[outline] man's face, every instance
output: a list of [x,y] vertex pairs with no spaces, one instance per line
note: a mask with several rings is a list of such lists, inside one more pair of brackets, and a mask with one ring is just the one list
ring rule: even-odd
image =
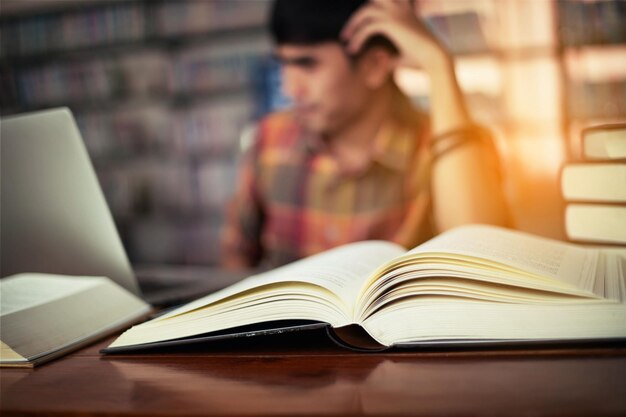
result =
[[367,102],[368,90],[362,79],[358,66],[352,65],[339,43],[329,42],[310,46],[282,45],[277,48],[276,55],[281,64],[282,72],[282,89],[284,94],[293,100],[294,108],[298,118],[305,126],[316,133],[332,135],[358,117]]

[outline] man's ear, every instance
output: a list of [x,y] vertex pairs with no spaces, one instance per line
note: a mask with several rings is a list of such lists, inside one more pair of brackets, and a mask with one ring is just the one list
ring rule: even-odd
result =
[[389,51],[384,48],[378,47],[372,47],[360,57],[358,62],[359,70],[367,87],[373,89],[377,89],[386,83],[393,74],[396,64],[396,57]]

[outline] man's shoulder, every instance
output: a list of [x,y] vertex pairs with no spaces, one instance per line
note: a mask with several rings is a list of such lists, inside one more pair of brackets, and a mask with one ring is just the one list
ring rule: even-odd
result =
[[399,92],[394,103],[394,118],[400,125],[413,130],[421,132],[427,132],[430,128],[430,114],[420,106],[413,102],[408,96],[403,93]]
[[257,138],[258,145],[264,149],[273,148],[290,148],[298,142],[302,135],[302,129],[295,117],[292,111],[286,110],[271,113],[261,119],[258,125]]
[[298,125],[294,113],[289,109],[285,109],[272,112],[266,115],[261,119],[260,124],[270,124],[276,126]]

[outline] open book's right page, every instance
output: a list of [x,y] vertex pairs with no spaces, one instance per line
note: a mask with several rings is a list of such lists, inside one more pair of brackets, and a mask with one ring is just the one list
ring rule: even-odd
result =
[[461,341],[574,339],[626,337],[626,310],[624,302],[624,261],[616,255],[492,226],[472,225],[451,230],[412,250],[382,267],[372,276],[359,301],[358,317],[368,333],[383,345],[408,345],[425,342],[455,343]]
[[596,284],[596,271],[599,260],[599,251],[587,249],[549,239],[514,231],[508,231],[502,234],[502,229],[484,225],[474,225],[462,227],[441,235],[411,250],[408,254],[428,252],[454,254],[463,257],[469,256],[491,261],[554,280],[575,288],[604,297],[604,292],[598,293],[593,291],[601,289]]

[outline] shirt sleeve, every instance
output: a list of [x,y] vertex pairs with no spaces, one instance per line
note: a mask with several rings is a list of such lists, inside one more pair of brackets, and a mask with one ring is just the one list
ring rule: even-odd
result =
[[264,220],[263,209],[258,189],[258,165],[259,149],[258,141],[244,154],[239,168],[238,179],[234,195],[226,208],[225,221],[221,236],[221,266],[228,269],[248,268],[258,266],[262,257],[261,234]]

